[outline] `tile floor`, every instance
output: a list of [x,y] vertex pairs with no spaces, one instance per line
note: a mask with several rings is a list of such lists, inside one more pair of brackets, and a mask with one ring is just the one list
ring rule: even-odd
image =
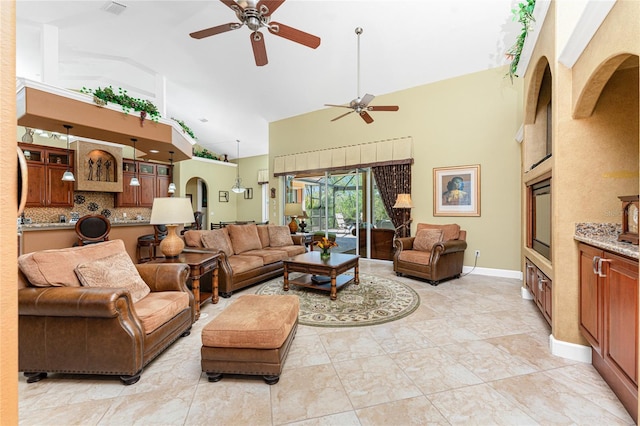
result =
[[[41,382],[28,385],[21,374],[19,384],[20,424],[27,425],[284,425],[372,425],[471,424],[538,425],[561,424],[594,425],[630,425],[634,423],[615,396],[591,365],[551,356],[548,349],[549,328],[531,301],[521,299],[519,280],[470,275],[435,287],[411,279],[395,277],[388,261],[361,261],[361,272],[387,276],[408,283],[421,295],[421,305],[413,314],[401,320],[377,326],[334,329],[300,326],[278,384],[269,387],[260,378],[226,377],[216,383],[209,383],[200,369],[200,331],[204,325],[234,299],[222,299],[218,305],[205,304],[202,311],[209,315],[195,323],[190,336],[180,339],[146,368],[138,384],[124,387],[117,378],[51,375]],[[244,291],[253,293],[257,286]]]

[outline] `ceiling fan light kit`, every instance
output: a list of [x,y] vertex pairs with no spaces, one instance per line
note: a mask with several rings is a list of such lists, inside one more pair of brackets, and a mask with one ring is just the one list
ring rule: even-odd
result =
[[237,2],[233,0],[219,0],[233,10],[240,23],[228,23],[190,33],[191,38],[200,39],[238,29],[245,25],[251,30],[250,39],[255,61],[257,66],[265,66],[268,61],[263,35],[259,30],[265,28],[271,33],[314,49],[320,45],[321,38],[277,22],[271,22],[271,14],[286,0],[261,0],[257,2],[253,0],[241,0]]
[[367,124],[370,124],[374,121],[368,111],[399,111],[399,106],[370,106],[369,104],[375,97],[374,95],[366,94],[362,97],[360,95],[360,36],[364,30],[360,27],[355,28],[355,33],[357,36],[357,97],[354,99],[347,105],[325,104],[325,106],[345,108],[349,108],[352,110],[337,117],[331,120],[332,122],[342,118],[354,112],[358,113]]

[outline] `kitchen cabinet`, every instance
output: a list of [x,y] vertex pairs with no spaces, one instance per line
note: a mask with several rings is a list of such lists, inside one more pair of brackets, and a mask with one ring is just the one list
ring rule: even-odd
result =
[[73,172],[73,150],[68,153],[65,149],[29,144],[18,143],[24,154],[27,161],[28,177],[28,189],[26,207],[73,207],[73,182],[62,181],[62,177],[69,164],[69,170]]
[[534,301],[543,315],[546,321],[551,325],[552,317],[552,280],[545,274],[532,262],[526,258],[525,261],[526,269],[525,286],[529,291],[533,297]]
[[[167,190],[171,178],[170,167],[168,166],[144,162],[135,162],[131,160],[125,160],[123,163],[123,191],[116,194],[115,201],[115,207],[152,207],[154,198],[168,196]],[[138,178],[140,186],[131,186],[130,181],[134,176]]]
[[592,363],[637,422],[638,405],[638,349],[638,261],[594,247],[580,243],[580,331],[592,347]]
[[156,197],[169,197],[168,189],[169,185],[172,181],[172,171],[171,166],[161,165],[157,164],[156,167]]

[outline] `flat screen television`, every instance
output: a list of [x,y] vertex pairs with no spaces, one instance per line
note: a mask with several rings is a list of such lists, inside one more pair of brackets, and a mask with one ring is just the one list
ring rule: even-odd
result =
[[528,237],[528,246],[546,258],[551,260],[551,244],[552,238],[551,227],[552,223],[551,184],[551,178],[549,178],[529,186],[529,213],[528,224],[529,228]]

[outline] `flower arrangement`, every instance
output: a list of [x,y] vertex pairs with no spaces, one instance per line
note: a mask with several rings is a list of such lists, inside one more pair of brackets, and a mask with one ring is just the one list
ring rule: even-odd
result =
[[335,241],[331,240],[326,237],[322,237],[322,239],[314,242],[314,245],[321,249],[321,257],[328,257],[330,248],[335,247],[339,246],[338,245]]

